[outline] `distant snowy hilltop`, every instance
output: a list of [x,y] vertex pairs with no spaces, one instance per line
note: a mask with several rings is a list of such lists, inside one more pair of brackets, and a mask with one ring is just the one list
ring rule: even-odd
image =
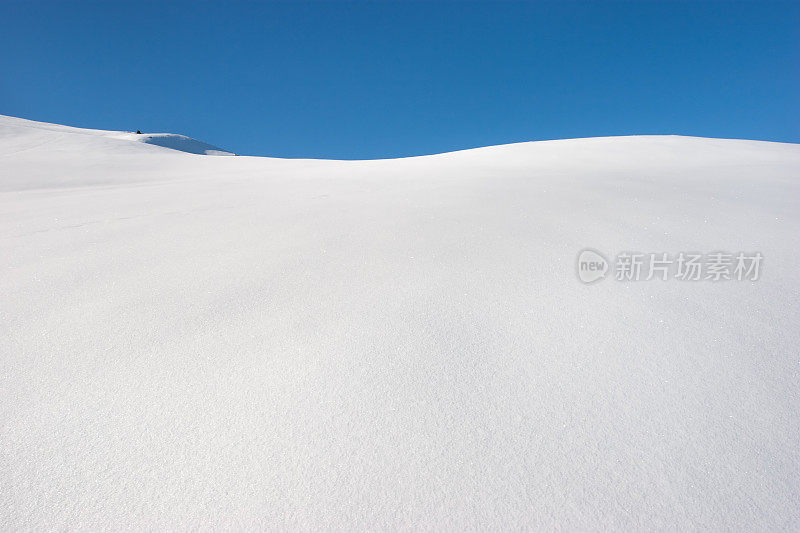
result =
[[152,145],[193,154],[210,155],[236,155],[219,148],[186,136],[166,133],[151,133],[147,134],[117,131],[109,131],[79,128],[39,122],[0,115],[0,131],[7,145],[2,148],[10,150],[4,154],[22,151],[54,143],[56,147],[67,147],[72,144],[85,147],[95,145],[113,150],[115,144],[122,146],[118,141],[124,141],[130,146],[130,141]]
[[[800,327],[800,145],[671,136],[631,136],[522,143],[413,158],[369,161],[292,160],[260,157],[201,157],[231,153],[184,136],[87,130],[0,116],[0,529],[191,529],[500,531],[515,530],[800,530]],[[579,256],[589,268],[581,277]]]

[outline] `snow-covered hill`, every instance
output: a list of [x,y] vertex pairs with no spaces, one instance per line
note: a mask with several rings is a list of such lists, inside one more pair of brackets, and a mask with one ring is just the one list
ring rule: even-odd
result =
[[132,151],[136,153],[137,146],[130,141],[194,154],[207,155],[235,155],[217,147],[182,135],[163,133],[140,134],[132,132],[96,130],[45,123],[18,118],[0,115],[0,137],[4,143],[0,147],[0,155],[10,155],[42,147],[50,151],[65,151],[71,149],[81,153],[93,150],[107,152]]
[[[796,530],[800,528],[800,291],[800,146],[787,144],[665,136],[598,138],[526,143],[399,160],[335,161],[199,156],[161,147],[184,138],[83,130],[0,116],[0,530],[213,528],[293,530]],[[709,264],[715,251],[764,257],[756,280],[712,280],[681,281],[671,269],[667,279],[615,280],[625,252],[702,254]],[[607,278],[585,285],[576,276],[577,255],[587,247],[601,252],[610,263]],[[185,152],[210,150],[194,143]]]

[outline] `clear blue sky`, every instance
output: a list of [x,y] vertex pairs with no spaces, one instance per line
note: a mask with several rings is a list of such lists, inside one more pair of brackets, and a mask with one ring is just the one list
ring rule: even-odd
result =
[[259,4],[248,2],[64,2],[0,0],[0,114],[92,128],[184,133],[241,154],[292,157],[365,158],[408,156],[527,140],[634,134],[674,134],[800,142],[800,2],[540,3],[473,2],[344,2]]

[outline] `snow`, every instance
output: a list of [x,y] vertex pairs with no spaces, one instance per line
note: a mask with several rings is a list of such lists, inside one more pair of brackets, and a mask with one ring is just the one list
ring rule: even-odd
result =
[[[203,156],[163,148],[177,138],[77,129],[0,116],[0,530],[78,529],[463,530],[796,530],[800,528],[800,327],[800,146],[790,144],[667,136],[634,136],[523,143],[399,160],[335,161]],[[760,251],[765,258],[761,279],[755,282],[601,281],[585,286],[575,275],[576,256],[586,247],[603,252]]]
[[129,141],[195,154],[210,155],[235,155],[222,149],[186,136],[166,133],[155,133],[139,134],[132,132],[98,130],[72,127],[39,122],[0,115],[0,142],[0,155],[11,155],[47,147],[48,151],[73,151],[82,156],[88,155],[86,149],[103,153],[112,152],[117,153],[121,152],[135,154],[145,147],[138,146]]

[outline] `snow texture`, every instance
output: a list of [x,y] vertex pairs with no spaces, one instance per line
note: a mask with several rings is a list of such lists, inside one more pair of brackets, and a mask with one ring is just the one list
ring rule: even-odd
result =
[[[335,161],[192,155],[214,149],[185,137],[84,130],[0,116],[0,530],[194,529],[495,531],[504,530],[800,530],[800,268],[800,146],[789,144],[667,136],[636,136],[523,143],[399,160]],[[760,251],[764,257],[762,277],[756,282],[604,281],[588,286],[576,279],[575,257],[586,246],[605,252]]]

